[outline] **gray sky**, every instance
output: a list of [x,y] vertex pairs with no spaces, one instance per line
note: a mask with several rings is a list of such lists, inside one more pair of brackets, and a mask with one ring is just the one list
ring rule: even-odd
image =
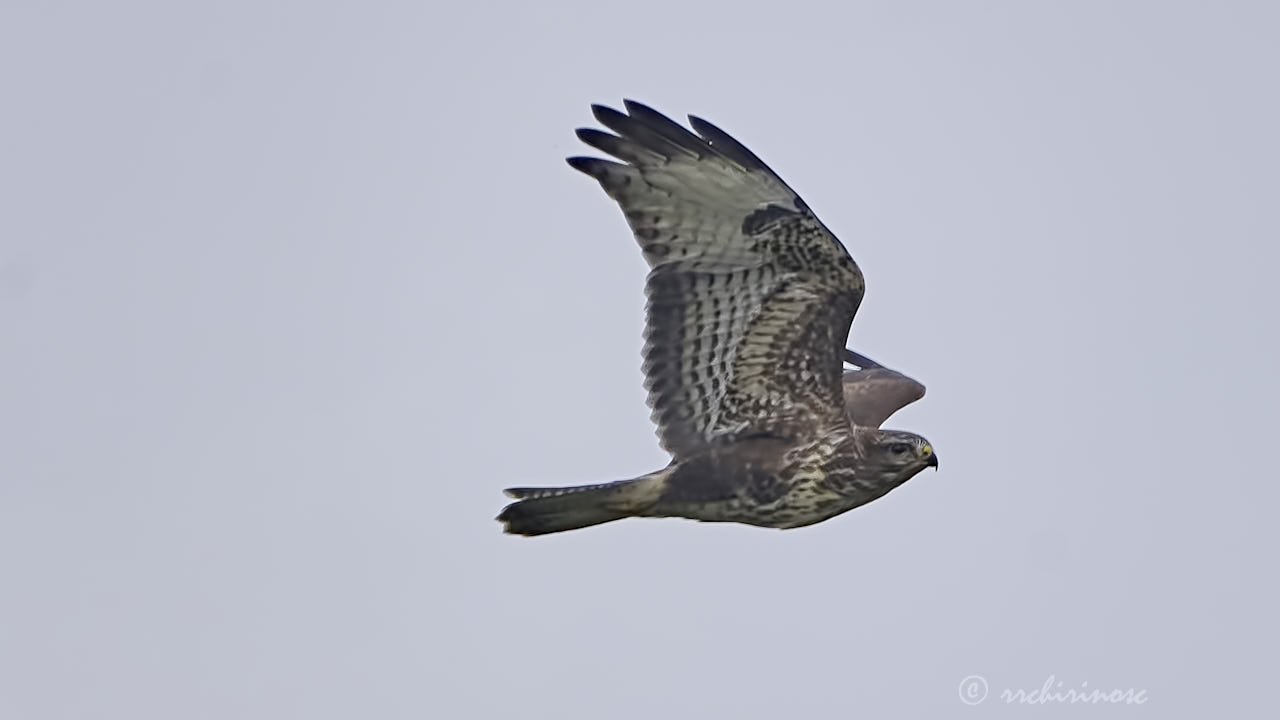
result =
[[[1085,716],[1083,706],[1009,707],[997,694],[1062,681],[1065,688],[1146,690],[1147,704],[1109,710],[1121,717],[1233,716],[1271,703],[1277,641],[1275,432],[1280,182],[1277,10],[1267,3],[1063,2],[697,3],[461,3],[8,3],[0,14],[0,194],[0,718],[784,717]],[[666,464],[649,424],[640,371],[644,265],[616,206],[561,158],[583,152],[571,130],[592,123],[587,104],[625,97],[714,120],[762,155],[843,239],[868,278],[851,345],[924,380],[930,393],[889,423],[928,435],[943,462],[882,500],[815,527],[785,532],[673,520],[635,520],[534,540],[503,536],[494,520],[506,485],[573,484],[631,477]],[[969,711],[957,690],[966,676],[983,675],[992,695]]]

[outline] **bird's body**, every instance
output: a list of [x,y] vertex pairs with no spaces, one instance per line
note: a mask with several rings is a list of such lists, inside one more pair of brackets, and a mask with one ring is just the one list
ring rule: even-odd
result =
[[[797,446],[781,438],[763,437],[713,447],[640,478],[596,485],[555,488],[512,488],[506,492],[521,501],[506,508],[501,518],[516,534],[544,534],[629,517],[679,517],[709,522],[732,522],[774,528],[796,528],[818,523],[881,497],[936,460],[932,453],[915,471],[905,475],[896,467],[879,468],[862,460],[864,453],[855,434],[836,430]],[[870,436],[861,442],[874,443]]]
[[[510,489],[507,493],[518,499],[499,515],[508,532],[533,535],[583,527],[630,516],[675,517],[783,528],[814,524],[878,498],[937,460],[929,444],[917,435],[878,429],[885,416],[922,395],[924,386],[844,349],[845,339],[864,292],[863,275],[851,256],[801,199],[749,150],[710,123],[691,117],[698,136],[642,104],[627,101],[628,115],[595,105],[596,118],[619,135],[580,129],[579,138],[625,162],[579,157],[568,159],[571,166],[597,179],[621,207],[650,267],[644,371],[659,438],[674,458],[670,466],[636,479],[592,486]],[[864,368],[844,373],[844,358]]]
[[844,429],[834,428],[799,446],[783,439],[771,437],[742,441],[711,449],[673,466],[659,501],[641,514],[664,517],[684,517],[707,521],[723,521],[778,528],[793,528],[820,522],[876,498],[896,486],[870,481],[859,470],[857,439]]

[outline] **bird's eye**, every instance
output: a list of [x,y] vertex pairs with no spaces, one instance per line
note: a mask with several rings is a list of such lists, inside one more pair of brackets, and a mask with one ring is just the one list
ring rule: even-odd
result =
[[901,455],[909,452],[910,446],[905,443],[893,443],[890,447],[890,452],[896,455]]

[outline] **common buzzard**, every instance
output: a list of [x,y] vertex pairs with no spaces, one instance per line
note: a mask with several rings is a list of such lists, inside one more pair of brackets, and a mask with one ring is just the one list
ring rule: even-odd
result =
[[[507,489],[518,501],[507,506],[498,517],[510,534],[537,535],[585,527],[633,516],[687,518],[785,528],[814,524],[876,499],[938,461],[930,444],[921,435],[879,428],[888,415],[924,395],[924,386],[843,346],[864,292],[863,274],[845,249],[796,194],[749,149],[709,122],[690,115],[693,132],[643,104],[625,100],[626,113],[596,104],[593,116],[616,135],[589,128],[576,131],[580,140],[622,162],[582,156],[567,159],[572,167],[596,179],[621,208],[649,266],[644,361],[645,383],[661,443],[674,459],[667,467],[634,479],[576,487]],[[843,360],[861,369],[844,372]]]

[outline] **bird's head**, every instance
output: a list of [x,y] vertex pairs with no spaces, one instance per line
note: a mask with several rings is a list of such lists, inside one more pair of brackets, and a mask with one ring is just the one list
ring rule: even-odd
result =
[[898,474],[904,474],[909,477],[928,467],[938,468],[938,458],[930,443],[920,435],[903,431],[881,430],[872,438],[870,454],[876,465],[883,467]]

